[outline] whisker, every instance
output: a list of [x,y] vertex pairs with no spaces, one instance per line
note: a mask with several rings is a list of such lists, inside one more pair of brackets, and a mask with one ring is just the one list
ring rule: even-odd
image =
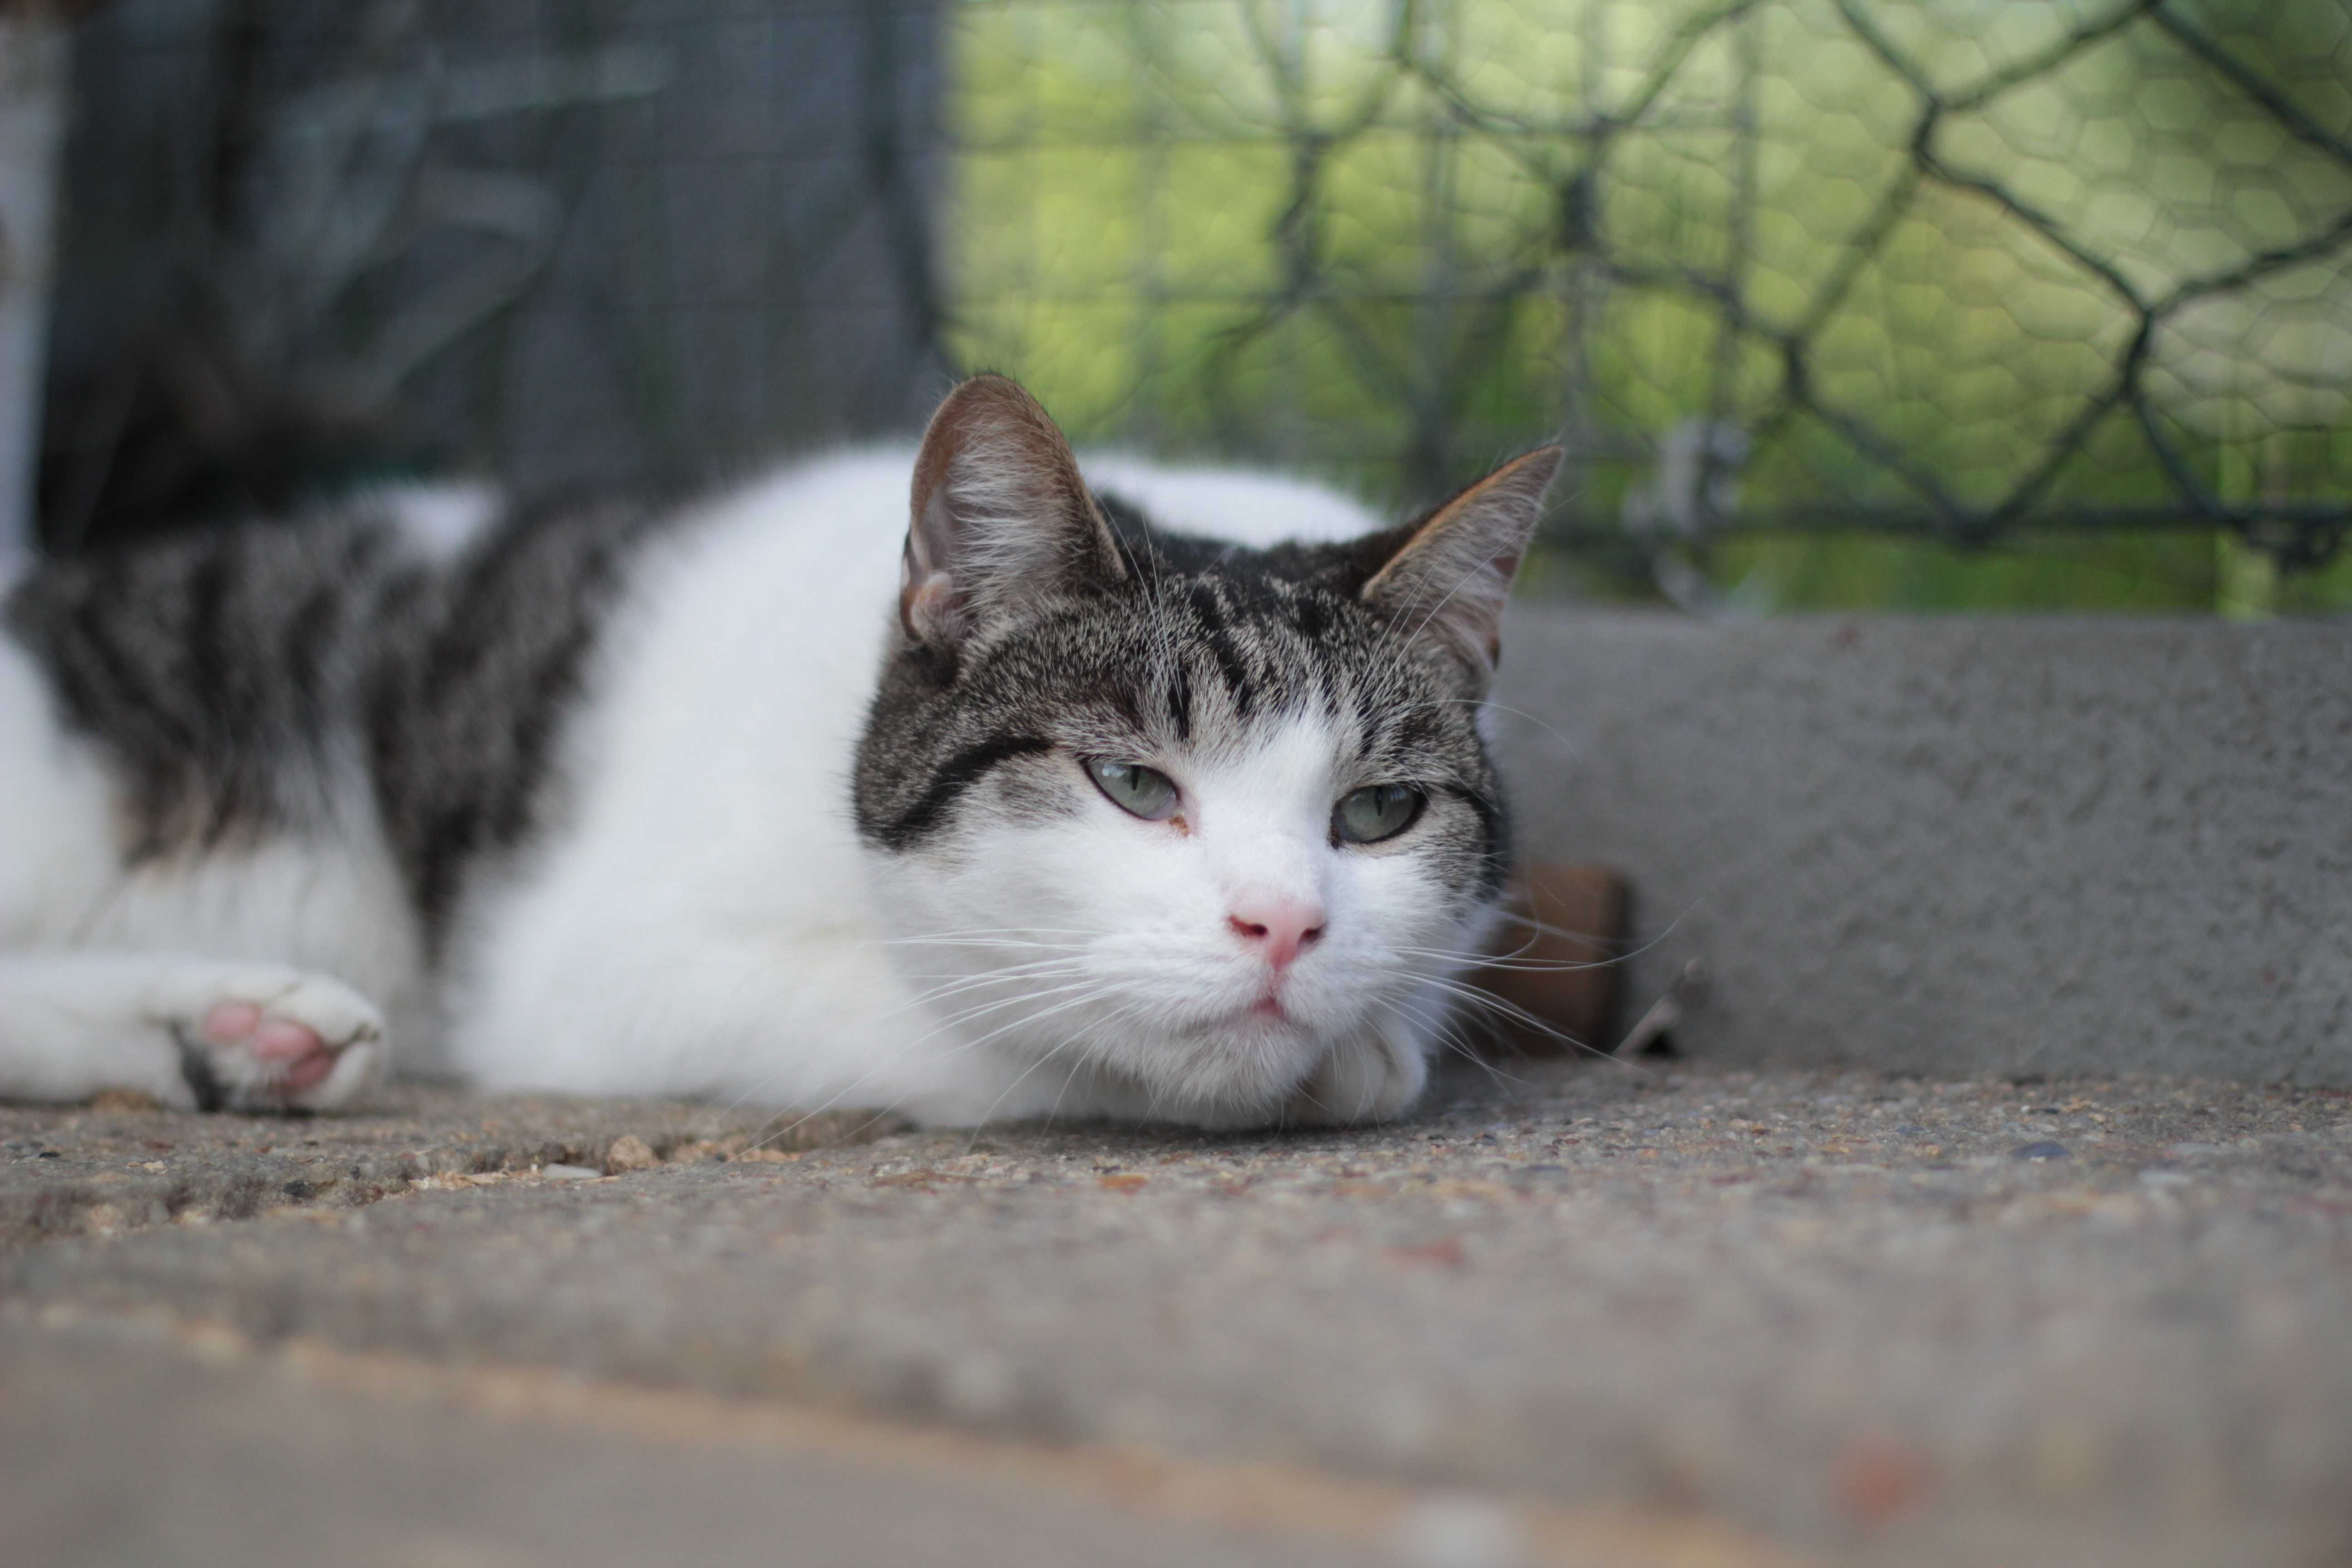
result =
[[[1075,1045],[1089,1032],[1107,1027],[1133,1014],[1137,1004],[1129,1003],[1103,1019],[1090,1021],[1041,1056],[1012,1081],[983,1113],[980,1120],[984,1124],[993,1116],[995,1110],[1028,1077],[1065,1050]],[[1082,1054],[1055,1100],[1053,1110],[1048,1110],[1047,1121],[1057,1109],[1061,1099],[1085,1063]],[[971,1142],[977,1142],[979,1129],[975,1126]],[[965,1152],[970,1153],[971,1145],[968,1142]]]
[[1444,1010],[1434,1020],[1408,1012],[1403,1004],[1397,1000],[1383,998],[1380,1004],[1410,1024],[1430,1032],[1450,1054],[1456,1055],[1480,1068],[1497,1081],[1517,1088],[1528,1087],[1525,1081],[1510,1076],[1475,1048],[1475,1045],[1461,1034],[1449,1010]]
[[1520,1006],[1475,985],[1430,976],[1423,984],[1434,986],[1473,1006],[1499,1015],[1570,1047],[1613,1062],[1621,1059],[1564,1032]]
[[[1619,956],[1629,959],[1649,952],[1665,940],[1703,903],[1704,900],[1694,900],[1683,907],[1655,935]],[[1497,912],[1506,922],[1528,927],[1542,934],[1586,942],[1598,940],[1589,934],[1553,926],[1534,918],[1506,910]]]
[[1392,951],[1402,956],[1423,957],[1475,968],[1534,973],[1576,973],[1623,964],[1635,955],[1631,953],[1586,962],[1563,961],[1538,961],[1516,962],[1496,960],[1462,952],[1420,948],[1399,948]]

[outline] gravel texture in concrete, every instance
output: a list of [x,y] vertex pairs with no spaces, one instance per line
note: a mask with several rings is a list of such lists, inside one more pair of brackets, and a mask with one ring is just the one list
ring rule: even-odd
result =
[[866,1141],[901,1124],[864,1112],[799,1117],[664,1101],[593,1101],[549,1097],[469,1098],[444,1089],[404,1087],[378,1092],[355,1114],[283,1119],[179,1115],[137,1095],[109,1095],[73,1109],[0,1104],[0,1248],[63,1235],[117,1232],[174,1220],[238,1219],[286,1206],[352,1207],[425,1185],[451,1185],[478,1176],[548,1170],[560,1179],[750,1151],[754,1160],[823,1145]]
[[[636,1138],[623,1174],[556,1180],[525,1163],[418,1181],[361,1208],[289,1204],[246,1222],[184,1215],[138,1231],[82,1205],[83,1235],[21,1248],[5,1287],[19,1313],[163,1311],[247,1336],[446,1364],[555,1368],[600,1381],[849,1408],[1029,1443],[1128,1447],[1232,1467],[1268,1461],[1393,1485],[1714,1522],[1797,1552],[1885,1563],[2329,1563],[2352,1546],[2352,1097],[2157,1079],[1953,1083],[1864,1074],[1748,1074],[1543,1065],[1444,1080],[1423,1118],[1391,1129],[1243,1137],[1093,1128],[887,1133],[866,1144],[754,1155],[650,1106],[576,1107],[578,1152]],[[371,1119],[271,1123],[153,1116],[161,1163],[268,1131],[364,1142]],[[123,1127],[95,1117],[44,1133],[56,1162],[12,1147],[6,1183],[33,1182]],[[402,1116],[460,1120],[486,1110],[436,1102]]]

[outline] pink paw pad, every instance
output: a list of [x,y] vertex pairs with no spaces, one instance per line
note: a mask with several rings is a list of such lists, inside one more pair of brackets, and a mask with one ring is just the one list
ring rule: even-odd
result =
[[314,1031],[304,1026],[281,1019],[264,1019],[253,1032],[247,1047],[256,1058],[267,1060],[298,1061],[323,1049],[323,1043]]
[[205,1018],[203,1031],[207,1039],[217,1044],[233,1044],[251,1035],[262,1019],[262,1011],[258,1006],[245,1003],[226,1003],[213,1008]]
[[233,1002],[218,1005],[206,1015],[203,1027],[205,1037],[217,1044],[227,1045],[243,1042],[250,1055],[260,1061],[286,1064],[276,1079],[278,1089],[297,1092],[315,1086],[332,1073],[337,1058],[313,1029],[289,1020],[268,1016],[262,1008],[250,1003]]

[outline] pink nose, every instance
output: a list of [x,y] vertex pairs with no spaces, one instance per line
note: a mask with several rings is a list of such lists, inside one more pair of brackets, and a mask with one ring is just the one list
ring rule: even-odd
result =
[[1244,942],[1258,949],[1276,972],[1289,966],[1301,951],[1323,935],[1325,914],[1319,904],[1285,898],[1270,898],[1243,901],[1229,916],[1229,925]]

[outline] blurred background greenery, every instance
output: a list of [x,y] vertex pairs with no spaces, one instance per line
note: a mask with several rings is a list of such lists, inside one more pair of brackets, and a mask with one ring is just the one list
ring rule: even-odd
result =
[[950,182],[940,234],[953,358],[1021,374],[1080,438],[1312,468],[1383,501],[1429,498],[1555,432],[1570,448],[1545,574],[1589,593],[1751,609],[2060,607],[2263,613],[2352,607],[2352,563],[2339,550],[2352,498],[2352,16],[2340,0],[2226,4],[1966,0],[1879,5],[1858,0],[976,0],[951,11]]

